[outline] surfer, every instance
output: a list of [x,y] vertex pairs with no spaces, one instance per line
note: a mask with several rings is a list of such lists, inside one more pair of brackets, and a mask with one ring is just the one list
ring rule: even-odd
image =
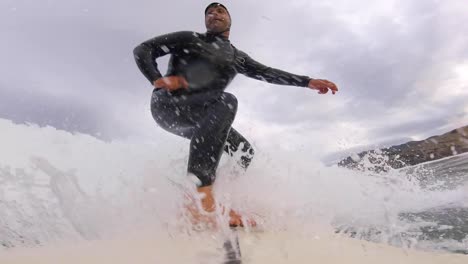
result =
[[[197,190],[201,195],[201,206],[207,212],[215,211],[216,205],[213,195],[213,184],[216,178],[216,172],[223,150],[231,156],[238,151],[242,153],[238,162],[245,169],[249,166],[255,151],[246,138],[231,126],[237,111],[237,100],[235,95],[223,91],[238,73],[274,84],[306,87],[317,90],[319,94],[325,94],[330,90],[334,95],[338,90],[337,86],[330,81],[302,76],[265,66],[254,60],[244,52],[236,48],[230,41],[231,15],[224,5],[215,2],[208,5],[205,10],[206,34],[187,31],[171,33],[147,40],[134,49],[134,56],[139,69],[154,87],[151,100],[151,112],[154,119],[159,126],[167,131],[190,140],[188,167],[187,173],[197,178]],[[256,225],[253,219],[244,224],[241,217],[235,210],[229,210],[230,226]],[[167,54],[171,55],[166,75],[162,75],[158,69],[156,59]]]

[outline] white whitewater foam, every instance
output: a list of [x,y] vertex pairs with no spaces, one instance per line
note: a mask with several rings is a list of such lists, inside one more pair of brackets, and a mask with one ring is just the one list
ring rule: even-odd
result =
[[[148,144],[133,144],[121,142],[104,142],[87,135],[69,133],[50,127],[15,124],[7,120],[0,119],[0,147],[0,242],[6,247],[52,243],[63,240],[104,239],[119,233],[131,232],[145,227],[163,233],[178,232],[185,221],[179,213],[183,197],[179,187],[186,179],[188,141],[174,137],[166,137],[155,133],[155,141]],[[227,206],[232,207],[247,215],[256,215],[265,229],[270,231],[289,230],[313,236],[325,226],[346,227],[350,226],[363,231],[377,229],[381,231],[376,240],[393,243],[404,232],[424,223],[405,223],[397,216],[403,212],[415,212],[446,204],[459,203],[467,197],[462,188],[449,191],[432,191],[422,188],[417,181],[395,171],[381,175],[356,172],[336,167],[325,167],[320,162],[308,158],[307,146],[300,151],[278,151],[273,147],[266,146],[257,149],[253,163],[247,172],[242,172],[236,165],[235,159],[223,156],[215,186],[217,199]],[[418,246],[417,240],[404,243],[407,247]]]

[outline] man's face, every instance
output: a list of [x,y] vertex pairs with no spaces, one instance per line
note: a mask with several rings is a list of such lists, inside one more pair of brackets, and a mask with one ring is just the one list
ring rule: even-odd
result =
[[217,33],[219,32],[223,32],[230,28],[231,24],[231,20],[227,10],[220,6],[215,6],[208,9],[206,14],[205,17],[205,24],[208,31]]

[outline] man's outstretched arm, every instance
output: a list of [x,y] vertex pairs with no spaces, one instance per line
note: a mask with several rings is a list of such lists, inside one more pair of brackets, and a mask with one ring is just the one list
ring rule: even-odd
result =
[[298,75],[266,66],[256,61],[242,51],[238,51],[238,54],[236,64],[238,72],[252,78],[270,83],[282,85],[288,85],[306,87],[318,90],[320,94],[326,94],[330,89],[334,95],[338,90],[335,84],[327,80],[313,79],[307,76]]

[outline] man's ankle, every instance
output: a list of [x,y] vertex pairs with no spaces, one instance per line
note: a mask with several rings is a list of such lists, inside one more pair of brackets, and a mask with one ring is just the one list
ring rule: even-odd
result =
[[199,187],[197,189],[198,193],[202,196],[200,200],[201,200],[201,204],[203,209],[208,212],[212,212],[215,211],[216,206],[215,201],[213,194],[213,186],[211,185],[207,186]]

